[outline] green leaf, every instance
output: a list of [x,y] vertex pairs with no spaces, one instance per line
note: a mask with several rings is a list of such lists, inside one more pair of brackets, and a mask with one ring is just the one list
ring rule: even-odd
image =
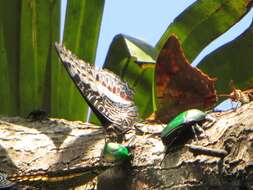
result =
[[0,44],[1,52],[0,56],[1,64],[1,73],[5,77],[1,78],[0,86],[2,90],[0,96],[4,98],[3,103],[0,109],[1,113],[11,115],[17,115],[25,116],[32,110],[39,108],[49,111],[50,95],[50,78],[51,56],[52,42],[57,40],[57,31],[59,34],[59,1],[55,0],[35,1],[30,1],[26,0],[22,1],[12,1],[1,1],[1,27],[0,36],[1,40]]
[[214,0],[210,1],[204,0],[198,0],[184,11],[182,14],[178,16],[175,20],[167,29],[159,41],[156,46],[160,50],[171,34],[175,33],[183,47],[185,54],[189,61],[192,61],[199,53],[202,49],[208,45],[211,41],[219,36],[226,31],[232,26],[245,14],[246,14],[251,6],[252,0]]
[[20,58],[19,67],[19,81],[20,115],[26,115],[34,109],[41,108],[49,111],[49,102],[50,100],[48,94],[50,94],[50,79],[49,79],[51,67],[51,57],[53,45],[53,42],[58,40],[59,28],[59,9],[60,5],[58,0],[32,1],[25,0],[21,2],[20,31],[20,35],[19,54]]
[[198,66],[199,68],[213,77],[217,77],[216,87],[218,94],[231,92],[231,89],[229,85],[230,81],[233,80],[238,88],[242,89],[246,89],[250,87],[252,88],[253,78],[252,72],[253,70],[253,66],[252,62],[253,58],[252,50],[253,32],[253,22],[247,30],[234,40],[224,45],[213,52],[207,56],[202,60]]
[[[82,1],[68,1],[66,17],[65,25],[64,30],[64,38],[63,42],[69,50],[70,50],[74,53],[80,58],[90,63],[94,63],[100,27],[103,11],[104,4],[104,0],[94,0],[92,1],[84,0]],[[75,120],[80,119],[82,120],[86,118],[88,106],[87,105],[72,81],[65,70],[62,65],[58,64],[53,66],[53,76],[55,80],[53,81],[52,104],[52,111],[53,115],[66,118]]]
[[17,115],[19,110],[18,109],[18,99],[19,95],[18,88],[19,90],[18,75],[18,65],[19,59],[18,61],[19,43],[19,27],[20,5],[20,1],[11,0],[9,1],[0,1],[0,69],[1,73],[0,82],[0,103],[1,101],[0,112],[1,114],[12,115]]
[[115,36],[111,44],[105,61],[104,68],[112,71],[121,77],[125,81],[126,81],[131,88],[135,91],[135,102],[138,108],[139,113],[141,117],[145,117],[149,115],[153,111],[152,94],[153,77],[154,73],[154,67],[155,59],[157,55],[156,51],[153,47],[142,41],[125,35],[120,34],[120,35]]

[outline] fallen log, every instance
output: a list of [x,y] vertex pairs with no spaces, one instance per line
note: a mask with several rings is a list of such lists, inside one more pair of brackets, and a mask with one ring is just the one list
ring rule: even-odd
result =
[[[101,152],[105,143],[103,129],[95,125],[78,121],[68,121],[61,119],[52,119],[32,122],[19,117],[0,117],[0,126],[1,130],[0,141],[0,171],[7,174],[10,180],[17,182],[21,190],[26,184],[41,189],[66,189],[82,185],[99,175],[97,189],[145,189],[253,189],[253,102],[242,106],[235,111],[231,111],[211,114],[216,118],[216,122],[210,127],[208,122],[203,125],[207,137],[203,137],[197,141],[193,138],[180,146],[171,148],[162,164],[166,148],[163,144],[158,134],[164,126],[142,123],[138,125],[145,133],[141,133],[137,130],[129,132],[126,137],[136,134],[135,145],[131,150],[134,156],[130,163],[122,164],[109,164],[102,161]],[[94,184],[90,181],[89,187]],[[81,190],[87,188],[82,186]]]

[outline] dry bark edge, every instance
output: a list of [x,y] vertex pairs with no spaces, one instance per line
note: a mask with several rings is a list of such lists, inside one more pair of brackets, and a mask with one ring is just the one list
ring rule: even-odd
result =
[[[164,151],[165,147],[158,136],[149,134],[137,135],[135,146],[133,150],[134,157],[131,162],[131,166],[116,166],[117,170],[122,172],[122,179],[128,182],[121,187],[127,186],[126,189],[206,189],[214,188],[219,189],[253,189],[253,103],[251,102],[234,111],[215,113],[211,114],[218,119],[214,125],[205,130],[209,138],[202,138],[197,142],[193,139],[189,139],[186,144],[201,146],[208,148],[227,151],[229,153],[224,157],[211,156],[200,154],[196,154],[189,150],[185,145],[174,149],[166,158],[164,162],[160,165],[161,161],[164,156]],[[104,145],[104,136],[102,128],[91,124],[78,121],[68,121],[61,119],[50,119],[50,120],[30,122],[25,119],[18,117],[2,117],[0,119],[1,134],[0,139],[0,165],[1,171],[11,175],[15,174],[22,175],[36,174],[39,170],[42,174],[47,172],[51,175],[69,175],[78,171],[90,174],[78,179],[80,183],[84,183],[106,169],[112,167],[100,161],[101,152]],[[162,127],[149,124],[142,124],[145,130],[156,130]],[[120,176],[116,180],[113,176],[107,179],[108,180],[121,182]],[[109,189],[104,185],[100,184],[97,189]],[[77,185],[74,177],[70,183]],[[86,172],[88,167],[90,172]]]

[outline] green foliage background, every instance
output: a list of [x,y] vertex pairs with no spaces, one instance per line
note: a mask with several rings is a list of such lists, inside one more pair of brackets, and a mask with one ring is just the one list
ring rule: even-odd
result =
[[[34,109],[42,109],[47,111],[51,116],[62,117],[69,119],[78,119],[85,120],[87,113],[87,106],[79,93],[75,88],[63,67],[58,63],[58,59],[54,47],[54,43],[59,41],[60,21],[60,0],[11,0],[9,1],[0,1],[0,40],[0,62],[0,70],[2,77],[0,79],[0,101],[4,103],[0,107],[0,114],[25,116]],[[90,63],[94,63],[104,4],[104,0],[95,0],[91,1],[85,0],[80,1],[69,1],[67,7],[66,20],[64,28],[64,36],[63,43],[80,57]]]
[[[26,116],[30,111],[40,108],[45,110],[55,117],[62,117],[74,120],[85,120],[87,113],[87,106],[83,99],[63,68],[59,63],[54,47],[54,42],[59,41],[60,19],[60,0],[10,0],[8,1],[0,1],[0,70],[1,74],[0,81],[0,114],[7,115],[17,115]],[[107,55],[104,66],[119,75],[136,91],[135,100],[140,112],[140,116],[144,118],[157,109],[156,104],[154,71],[156,59],[160,49],[171,34],[177,34],[187,58],[191,61],[211,42],[240,20],[249,10],[252,4],[250,0],[214,0],[210,1],[198,0],[178,16],[161,37],[155,47],[133,37],[122,35],[115,36]],[[253,36],[252,26],[236,39],[213,52],[200,63],[199,67],[212,76],[218,78],[217,83],[218,94],[228,92],[228,83],[232,78],[240,88],[247,88],[252,86],[251,62],[252,58],[251,43]],[[94,64],[105,0],[79,1],[68,1],[63,42],[70,50],[86,61]],[[96,121],[93,115],[92,120]],[[222,74],[226,71],[226,75]]]

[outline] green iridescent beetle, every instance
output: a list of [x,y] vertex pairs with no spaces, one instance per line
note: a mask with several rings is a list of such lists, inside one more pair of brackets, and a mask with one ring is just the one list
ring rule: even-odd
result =
[[122,145],[117,143],[109,142],[110,143],[106,143],[103,150],[103,155],[105,160],[109,162],[116,162],[130,160],[132,157],[131,153],[129,152],[128,148]]
[[194,132],[194,133],[196,137],[196,131],[200,132],[204,132],[201,126],[202,123],[208,120],[209,121],[216,121],[213,117],[202,111],[197,109],[191,109],[181,113],[178,115],[168,123],[166,127],[162,130],[161,134],[161,138],[162,140],[165,144],[169,144],[173,143],[176,138],[181,135],[187,133],[186,131],[190,129]]

